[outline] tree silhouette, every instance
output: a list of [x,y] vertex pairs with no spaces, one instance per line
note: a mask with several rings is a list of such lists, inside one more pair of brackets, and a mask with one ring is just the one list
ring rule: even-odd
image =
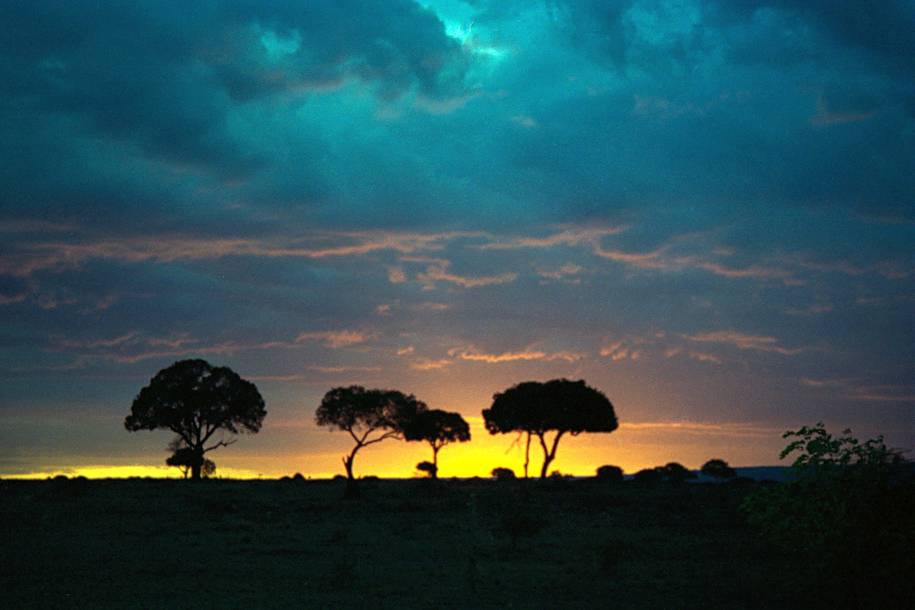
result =
[[348,480],[348,489],[353,490],[355,479],[353,471],[353,462],[358,451],[364,447],[377,443],[389,438],[402,439],[403,431],[419,414],[427,410],[426,404],[410,395],[394,390],[369,389],[357,385],[333,388],[326,393],[315,413],[316,425],[330,427],[348,432],[356,443],[350,453],[342,458]]
[[220,447],[231,445],[235,440],[213,439],[217,433],[224,434],[255,433],[259,431],[266,413],[264,401],[254,384],[243,379],[228,367],[214,367],[205,361],[197,359],[179,361],[157,373],[135,398],[124,424],[127,431],[166,429],[176,433],[183,447],[194,454],[189,461],[192,479],[199,479],[205,463],[205,454]]
[[733,478],[737,476],[736,470],[729,466],[727,462],[721,459],[716,458],[708,461],[701,467],[700,472],[704,475],[719,479],[724,479]]
[[408,441],[424,441],[429,443],[433,451],[432,469],[429,474],[433,478],[437,478],[438,468],[437,456],[440,449],[447,444],[455,442],[468,442],[471,437],[468,424],[459,413],[451,412],[436,409],[421,412],[411,420],[404,430],[404,438]]
[[[531,435],[537,437],[543,451],[544,458],[541,470],[541,478],[545,478],[550,464],[554,460],[560,439],[567,433],[574,435],[584,432],[611,432],[617,429],[618,423],[612,404],[602,392],[586,385],[583,380],[575,381],[558,379],[545,382],[523,382],[494,395],[492,406],[482,411],[486,427],[491,434],[517,432],[527,435],[527,446],[529,447]],[[549,431],[557,432],[550,443],[546,438]],[[527,454],[525,464],[525,476],[527,473]]]

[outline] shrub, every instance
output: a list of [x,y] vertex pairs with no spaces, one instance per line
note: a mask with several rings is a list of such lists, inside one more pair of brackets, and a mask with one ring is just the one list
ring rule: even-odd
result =
[[665,480],[671,483],[681,483],[688,479],[695,479],[696,475],[681,464],[675,462],[671,462],[662,467],[658,467],[658,470]]
[[619,482],[623,481],[624,477],[623,471],[620,467],[611,465],[604,465],[597,468],[596,473],[596,477],[598,480],[610,482]]
[[498,480],[513,480],[517,478],[514,471],[508,468],[500,467],[495,467],[491,472],[493,479]]
[[786,432],[782,438],[793,439],[780,454],[782,459],[797,453],[792,466],[795,476],[791,482],[759,488],[748,495],[741,506],[751,524],[801,566],[811,569],[811,578],[826,581],[816,583],[821,590],[831,592],[854,605],[870,607],[911,607],[915,599],[915,585],[910,577],[915,570],[911,549],[915,547],[915,520],[911,517],[915,502],[915,486],[910,467],[897,451],[887,448],[881,436],[861,443],[847,429],[838,438],[828,433],[821,422],[814,426]]
[[701,467],[700,472],[704,475],[719,479],[730,479],[736,477],[737,473],[733,468],[729,466],[727,462],[721,459],[716,458],[708,461]]
[[633,481],[644,484],[652,484],[660,482],[663,478],[662,472],[656,468],[652,468],[650,469],[643,469],[637,472],[633,476]]
[[435,478],[437,471],[437,467],[434,463],[427,461],[420,461],[416,466],[416,470],[421,473],[426,477]]

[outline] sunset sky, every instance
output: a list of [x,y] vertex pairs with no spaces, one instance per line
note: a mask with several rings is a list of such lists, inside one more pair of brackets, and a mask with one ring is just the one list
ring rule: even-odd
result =
[[[180,359],[201,357],[257,383],[269,411],[262,431],[210,455],[225,476],[333,475],[350,444],[348,435],[315,428],[313,413],[328,388],[356,383],[411,392],[434,408],[460,411],[471,424],[473,442],[441,451],[441,476],[487,474],[494,466],[521,467],[514,436],[488,436],[479,415],[495,393],[524,380],[583,379],[610,397],[621,423],[618,432],[563,438],[555,468],[584,475],[605,463],[632,470],[676,460],[694,469],[713,456],[738,465],[776,464],[783,430],[818,421],[911,450],[915,434],[915,3],[818,0],[421,0],[273,2],[63,2],[0,3],[0,476],[68,472],[99,476],[163,472],[168,432],[127,433],[122,425],[133,398],[157,371]],[[429,447],[388,441],[359,453],[356,473],[409,477]]]

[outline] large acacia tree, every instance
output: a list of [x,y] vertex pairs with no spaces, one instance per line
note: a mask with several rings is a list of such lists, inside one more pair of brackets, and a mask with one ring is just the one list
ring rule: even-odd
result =
[[[527,473],[530,443],[532,435],[539,440],[544,456],[541,472],[541,478],[547,477],[548,467],[554,461],[560,439],[566,434],[576,435],[585,432],[611,432],[617,429],[618,423],[613,406],[603,393],[586,385],[583,380],[558,379],[545,382],[523,382],[494,395],[492,406],[482,412],[487,430],[492,434],[517,432],[526,435],[525,462],[525,477]],[[548,432],[556,432],[552,439],[548,440]]]
[[225,434],[254,433],[259,431],[266,413],[264,401],[254,384],[243,379],[228,367],[214,367],[202,359],[179,361],[157,373],[135,398],[124,424],[128,431],[165,429],[176,433],[173,450],[184,449],[182,460],[189,463],[192,479],[199,479],[206,461],[205,454],[218,448],[232,444],[235,440],[225,440]]
[[353,449],[342,459],[351,490],[355,479],[353,469],[353,465],[356,454],[362,448],[391,438],[402,439],[404,430],[418,414],[427,410],[427,405],[412,395],[407,395],[395,390],[369,389],[357,385],[333,388],[326,393],[315,413],[316,425],[347,431],[355,442]]
[[429,443],[433,451],[433,458],[431,472],[432,478],[437,478],[438,469],[437,456],[441,448],[447,444],[455,442],[466,442],[470,440],[470,434],[469,425],[459,413],[435,409],[419,413],[406,427],[404,431],[404,438],[408,441],[424,441]]

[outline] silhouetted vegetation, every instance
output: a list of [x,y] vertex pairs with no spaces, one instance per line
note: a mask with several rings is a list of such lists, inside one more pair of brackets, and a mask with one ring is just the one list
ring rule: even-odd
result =
[[[524,469],[526,478],[528,474],[529,450],[532,435],[538,439],[544,455],[540,476],[546,478],[549,466],[555,458],[560,439],[567,433],[574,435],[584,432],[611,432],[617,429],[618,423],[613,406],[604,394],[580,381],[559,379],[546,382],[523,382],[494,395],[492,406],[482,412],[487,430],[492,434],[517,432],[526,436]],[[555,432],[552,442],[548,442],[546,434],[551,431]]]
[[663,479],[670,483],[681,483],[689,479],[696,479],[696,474],[689,470],[681,464],[676,462],[672,462],[657,468]]
[[433,451],[432,468],[426,470],[432,478],[437,478],[438,472],[438,454],[441,448],[447,444],[455,442],[468,442],[471,437],[468,424],[459,413],[448,412],[436,409],[418,412],[404,427],[404,438],[408,441],[423,441],[429,443]]
[[915,556],[912,552],[915,547],[915,477],[911,466],[899,452],[888,448],[881,437],[861,442],[846,429],[840,437],[828,433],[821,422],[813,426],[786,432],[784,438],[793,439],[780,454],[782,459],[794,454],[794,480],[784,484],[761,487],[747,497],[742,506],[751,523],[787,555],[809,571],[808,575],[832,602],[863,608],[899,608],[915,606]]
[[[266,413],[263,400],[255,385],[243,379],[228,367],[214,367],[203,360],[183,360],[163,369],[140,392],[133,403],[124,424],[128,431],[167,429],[177,434],[172,457],[188,465],[193,479],[199,479],[206,462],[205,454],[220,447],[231,445],[235,440],[220,439],[207,446],[217,434],[237,434],[245,432],[255,433],[259,431]],[[175,457],[179,450],[184,451],[181,456]]]
[[636,472],[633,476],[633,481],[642,484],[654,484],[662,481],[664,477],[662,472],[657,468],[652,468],[650,469],[643,469]]
[[349,484],[348,489],[352,492],[355,488],[355,478],[353,468],[354,459],[360,449],[391,438],[401,439],[405,428],[419,413],[427,410],[426,404],[414,397],[395,390],[367,389],[361,386],[355,386],[333,388],[326,393],[316,411],[315,420],[318,425],[330,427],[348,432],[356,443],[350,453],[342,458]]
[[492,478],[496,480],[512,480],[516,479],[515,473],[512,469],[501,467],[497,467],[492,469],[491,474]]
[[700,472],[704,475],[719,479],[728,479],[735,478],[737,475],[736,471],[724,460],[715,458],[709,460],[701,467]]
[[431,462],[426,461],[422,461],[416,464],[416,470],[421,473],[430,478],[437,478],[437,466]]
[[[216,465],[213,461],[202,456],[189,447],[172,447],[171,444],[169,448],[175,452],[165,460],[167,466],[176,467],[182,472],[183,477],[186,479],[195,466],[199,469],[201,476],[205,478],[212,476],[216,470]],[[198,462],[202,457],[203,463]]]
[[624,474],[621,467],[610,465],[604,465],[597,468],[596,473],[596,478],[602,481],[617,483],[624,481]]

